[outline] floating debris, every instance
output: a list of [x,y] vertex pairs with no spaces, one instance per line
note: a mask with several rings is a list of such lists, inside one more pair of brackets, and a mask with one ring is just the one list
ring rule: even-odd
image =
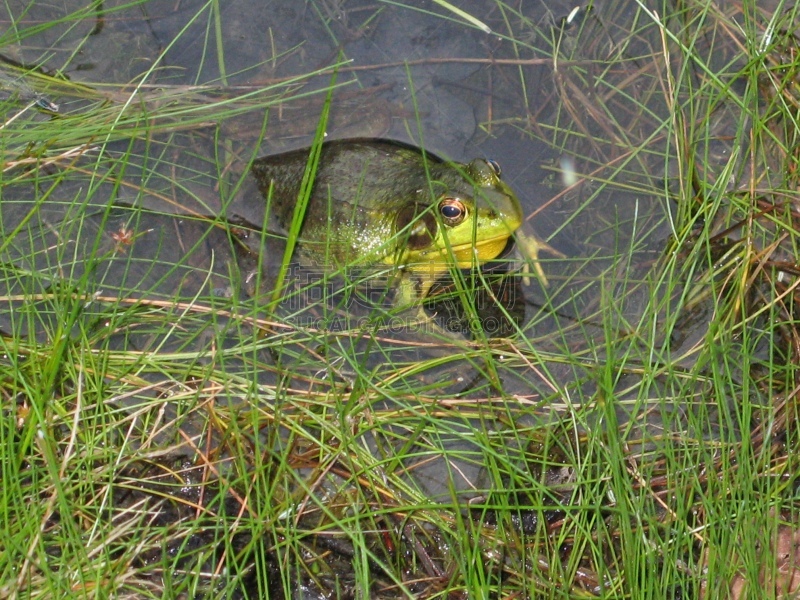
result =
[[45,95],[35,90],[28,82],[24,70],[0,61],[0,100],[12,100],[16,99],[22,102],[31,102],[34,107],[47,112],[55,113],[59,113],[59,105],[53,102]]

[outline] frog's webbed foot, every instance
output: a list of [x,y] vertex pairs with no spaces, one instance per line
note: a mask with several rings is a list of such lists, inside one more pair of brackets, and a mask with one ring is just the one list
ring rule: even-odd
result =
[[521,227],[514,234],[518,249],[525,260],[522,270],[523,276],[523,282],[526,286],[530,284],[531,264],[538,278],[545,287],[549,285],[545,274],[538,259],[540,251],[544,251],[557,257],[566,259],[565,255],[537,237],[528,227],[526,232]]

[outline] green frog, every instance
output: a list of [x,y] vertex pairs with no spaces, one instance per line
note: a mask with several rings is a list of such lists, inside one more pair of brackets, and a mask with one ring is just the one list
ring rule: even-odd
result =
[[[296,249],[301,262],[332,270],[348,266],[378,267],[403,275],[395,304],[407,305],[424,298],[437,278],[454,267],[466,269],[481,265],[499,256],[523,221],[522,209],[513,191],[500,179],[500,167],[492,160],[476,159],[468,164],[448,162],[432,154],[401,143],[380,140],[356,139],[323,143],[311,194],[304,213]],[[288,230],[294,217],[309,153],[305,149],[257,159],[251,167],[259,186],[280,226]],[[415,282],[409,286],[407,274]]]

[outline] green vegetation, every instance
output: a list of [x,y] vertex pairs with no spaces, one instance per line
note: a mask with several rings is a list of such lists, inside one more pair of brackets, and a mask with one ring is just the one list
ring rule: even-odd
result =
[[[535,214],[535,228],[568,257],[542,260],[549,286],[521,271],[494,282],[489,274],[456,272],[448,305],[433,297],[427,311],[454,311],[469,335],[446,335],[439,326],[420,331],[361,301],[362,273],[295,275],[286,243],[267,227],[271,197],[261,222],[226,219],[248,184],[247,171],[274,123],[294,106],[311,106],[314,158],[356,71],[339,28],[346,22],[365,36],[384,14],[415,15],[414,8],[386,0],[348,13],[348,2],[308,1],[302,16],[328,32],[337,48],[327,64],[289,76],[262,77],[306,51],[274,42],[279,31],[264,33],[269,57],[244,66],[228,62],[223,5],[213,0],[195,14],[131,84],[76,83],[64,78],[97,32],[149,9],[145,1],[110,7],[98,2],[47,23],[15,16],[0,39],[3,48],[24,49],[28,40],[52,31],[53,50],[36,65],[1,65],[0,294],[0,598],[262,598],[266,597],[451,598],[787,598],[799,588],[797,371],[800,349],[797,321],[800,113],[800,10],[789,2],[768,13],[753,0],[722,7],[706,1],[654,7],[622,2],[550,21],[531,18],[521,2],[494,0],[483,15],[437,0],[430,20],[473,33],[489,26],[498,49],[465,79],[463,97],[476,96],[482,139],[547,146],[549,208]],[[154,80],[192,23],[206,23],[202,60],[195,86]],[[505,324],[502,337],[492,337],[482,300],[521,293],[490,313]],[[425,109],[406,114],[410,131],[425,133]],[[79,40],[65,56],[61,43],[74,34]]]

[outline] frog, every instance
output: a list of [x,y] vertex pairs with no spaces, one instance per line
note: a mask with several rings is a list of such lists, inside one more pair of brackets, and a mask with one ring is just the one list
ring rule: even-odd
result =
[[[468,163],[448,161],[431,152],[400,142],[378,139],[350,139],[324,142],[320,147],[318,164],[299,230],[295,253],[302,264],[320,267],[327,271],[351,267],[370,267],[400,275],[394,306],[407,308],[425,298],[436,280],[453,269],[478,268],[502,255],[523,222],[523,212],[516,194],[502,179],[499,165],[493,160],[477,158]],[[267,201],[273,217],[282,229],[289,230],[294,219],[310,153],[308,148],[255,159],[251,168],[261,194]],[[534,238],[526,236],[527,252],[539,252]]]

